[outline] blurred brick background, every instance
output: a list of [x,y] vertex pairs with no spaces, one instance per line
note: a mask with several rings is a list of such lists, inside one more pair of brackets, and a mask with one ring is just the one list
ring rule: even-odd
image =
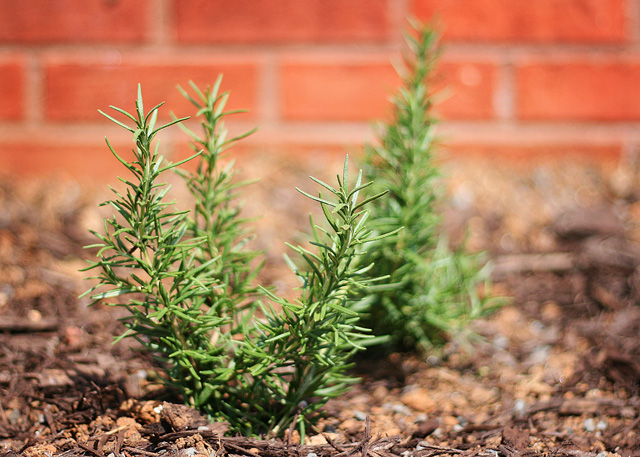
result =
[[[326,151],[336,155],[371,139],[370,121],[383,118],[389,111],[388,96],[399,83],[392,64],[399,64],[409,15],[428,21],[435,15],[443,28],[445,49],[440,66],[444,100],[438,109],[444,121],[441,130],[450,155],[461,158],[477,154],[499,158],[579,157],[600,160],[634,159],[640,140],[640,0],[0,0],[0,170],[30,176],[59,171],[72,177],[110,180],[118,167],[103,144],[105,135],[117,146],[128,147],[128,135],[97,114],[112,104],[132,111],[137,83],[141,82],[147,107],[166,100],[162,113],[193,114],[174,87],[177,83],[185,87],[190,79],[203,86],[213,84],[219,71],[225,73],[224,88],[231,90],[231,108],[249,108],[250,113],[235,117],[230,127],[237,132],[257,125],[261,129],[242,148],[250,154],[299,155]],[[183,133],[172,128],[162,141],[168,150],[182,150]]]

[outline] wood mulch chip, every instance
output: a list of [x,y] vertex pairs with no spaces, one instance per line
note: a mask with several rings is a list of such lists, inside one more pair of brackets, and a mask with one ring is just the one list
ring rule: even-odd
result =
[[[474,337],[456,339],[424,359],[411,354],[393,354],[381,360],[358,360],[356,371],[364,381],[343,397],[329,401],[317,429],[301,444],[298,432],[290,432],[282,440],[230,436],[224,423],[212,423],[154,384],[154,362],[128,341],[112,346],[112,338],[121,331],[120,310],[99,306],[89,308],[77,295],[86,287],[77,271],[88,254],[80,248],[89,242],[84,227],[95,223],[94,202],[77,187],[49,183],[38,186],[4,180],[0,182],[0,454],[7,456],[46,457],[63,456],[123,457],[195,456],[292,457],[505,457],[520,456],[579,457],[640,456],[640,250],[636,228],[640,212],[636,198],[603,198],[591,205],[581,204],[553,220],[518,225],[503,209],[484,209],[478,197],[478,210],[463,208],[458,224],[474,228],[470,243],[488,250],[494,260],[495,291],[513,297],[512,304],[473,324]],[[519,207],[538,215],[520,195]]]

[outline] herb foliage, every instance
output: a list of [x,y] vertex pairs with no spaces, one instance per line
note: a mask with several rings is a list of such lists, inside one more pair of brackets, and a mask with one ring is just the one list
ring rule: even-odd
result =
[[401,88],[393,99],[393,119],[378,130],[377,144],[366,146],[363,165],[366,178],[372,181],[371,193],[388,190],[390,194],[371,208],[372,230],[388,232],[404,227],[397,235],[380,240],[368,249],[364,261],[372,264],[371,276],[390,275],[389,284],[371,289],[366,308],[365,325],[373,329],[374,334],[389,338],[387,350],[417,350],[428,353],[452,336],[466,332],[471,321],[492,311],[503,301],[479,295],[479,289],[487,290],[488,267],[484,265],[481,255],[468,253],[461,249],[451,249],[441,228],[444,187],[436,155],[438,141],[435,133],[437,121],[433,114],[434,101],[432,84],[440,51],[438,34],[431,27],[418,25],[406,38],[409,49]]
[[[107,143],[112,153],[129,172],[130,178],[120,178],[126,189],[122,192],[112,189],[114,198],[102,204],[114,209],[114,216],[105,220],[103,233],[93,232],[100,242],[87,247],[98,249],[97,258],[86,270],[97,270],[97,284],[85,293],[94,301],[127,308],[128,314],[122,321],[128,330],[118,338],[133,337],[161,363],[164,383],[176,391],[184,401],[217,419],[227,420],[234,432],[279,435],[296,426],[304,439],[307,426],[317,420],[319,409],[327,400],[346,391],[357,379],[347,374],[351,359],[370,335],[367,329],[359,325],[360,315],[351,308],[352,302],[374,280],[359,260],[362,245],[385,238],[369,231],[366,204],[383,196],[384,191],[362,199],[359,195],[372,183],[362,183],[361,173],[353,186],[349,182],[348,157],[335,187],[313,178],[325,191],[314,195],[299,191],[320,205],[329,228],[325,229],[311,222],[313,237],[309,246],[292,247],[300,255],[305,267],[292,265],[302,284],[299,298],[292,302],[253,284],[259,266],[252,267],[259,254],[246,248],[251,234],[235,200],[237,192],[232,165],[221,167],[220,154],[246,135],[228,140],[224,122],[227,93],[219,93],[220,79],[213,88],[202,91],[192,84],[193,96],[182,90],[183,95],[195,105],[201,118],[202,135],[182,126],[191,138],[195,155],[175,164],[166,161],[154,139],[161,130],[185,119],[178,119],[155,129],[159,105],[145,113],[140,86],[134,114],[111,107],[134,124],[127,124],[107,114],[102,114],[134,135],[134,160],[128,163]],[[165,173],[192,159],[198,161],[194,172],[178,170],[194,197],[194,209],[180,212],[168,198],[170,186],[162,182]],[[257,301],[258,291],[268,302]]]

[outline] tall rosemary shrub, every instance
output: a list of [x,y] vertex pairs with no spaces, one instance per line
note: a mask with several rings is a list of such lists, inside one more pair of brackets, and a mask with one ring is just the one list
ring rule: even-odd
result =
[[[129,178],[119,178],[126,188],[122,192],[113,189],[114,198],[102,204],[114,209],[114,216],[105,220],[103,233],[93,232],[99,242],[89,247],[98,248],[97,258],[86,270],[97,270],[97,284],[85,293],[95,301],[125,308],[129,313],[123,320],[127,331],[117,339],[133,337],[159,361],[164,371],[161,379],[188,403],[212,417],[227,420],[235,432],[280,435],[292,425],[304,436],[307,425],[318,418],[318,410],[328,399],[344,392],[356,380],[347,374],[352,355],[361,349],[370,332],[359,325],[360,315],[351,308],[352,301],[375,279],[359,261],[361,246],[385,238],[370,232],[366,204],[381,197],[382,191],[360,200],[360,192],[371,185],[358,179],[351,186],[348,174],[348,158],[335,187],[313,178],[327,195],[302,193],[321,205],[328,230],[311,223],[314,234],[309,247],[295,246],[306,268],[293,267],[302,282],[300,298],[291,302],[261,287],[261,294],[278,306],[256,301],[255,268],[250,266],[257,254],[246,248],[248,233],[236,203],[232,167],[220,167],[219,155],[241,137],[229,140],[223,123],[227,93],[219,93],[220,79],[213,89],[202,92],[192,84],[193,96],[181,91],[196,107],[201,118],[202,134],[187,129],[196,154],[177,164],[167,163],[155,138],[160,131],[185,119],[177,119],[162,127],[155,128],[159,105],[145,113],[140,87],[134,114],[111,107],[128,121],[124,122],[104,113],[106,117],[133,134],[134,160],[128,163],[107,143],[112,153],[129,173]],[[179,211],[168,198],[170,187],[162,181],[166,172],[190,160],[198,160],[195,172],[179,171],[196,200],[192,211]]]
[[386,335],[391,339],[387,349],[428,351],[453,335],[465,331],[470,321],[490,311],[498,302],[479,295],[478,289],[488,275],[479,255],[467,254],[463,249],[453,250],[449,248],[446,236],[441,229],[441,215],[443,200],[443,184],[436,157],[437,141],[435,134],[436,120],[432,112],[433,104],[431,84],[439,53],[438,36],[429,26],[418,26],[406,39],[409,47],[402,87],[393,99],[394,110],[392,120],[379,128],[377,144],[366,146],[363,166],[366,178],[374,182],[369,191],[373,193],[388,189],[389,194],[371,209],[372,228],[381,232],[393,231],[400,227],[405,227],[393,237],[383,239],[368,247],[364,262],[373,264],[370,274],[374,277],[385,274],[390,274],[389,285],[372,289],[367,303],[365,325],[370,326],[376,335]]

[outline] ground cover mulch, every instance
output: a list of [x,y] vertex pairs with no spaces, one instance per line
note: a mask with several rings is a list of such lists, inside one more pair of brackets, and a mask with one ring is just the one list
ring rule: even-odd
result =
[[[91,241],[85,227],[96,225],[95,199],[75,184],[0,181],[0,451],[3,455],[123,457],[146,456],[350,457],[511,456],[640,456],[640,252],[638,231],[640,190],[633,175],[584,169],[571,178],[564,168],[539,169],[520,177],[473,165],[452,176],[450,207],[447,218],[452,238],[469,228],[468,244],[489,251],[494,263],[494,292],[513,297],[512,302],[493,315],[475,322],[471,336],[458,338],[426,357],[395,353],[378,360],[360,359],[356,370],[364,380],[347,395],[327,403],[325,416],[302,446],[296,431],[280,439],[258,439],[227,435],[224,424],[211,423],[154,384],[154,363],[129,342],[112,345],[113,336],[120,333],[119,310],[100,306],[90,307],[77,295],[86,288],[78,271],[88,254],[81,247]],[[271,278],[279,266],[264,274]]]

